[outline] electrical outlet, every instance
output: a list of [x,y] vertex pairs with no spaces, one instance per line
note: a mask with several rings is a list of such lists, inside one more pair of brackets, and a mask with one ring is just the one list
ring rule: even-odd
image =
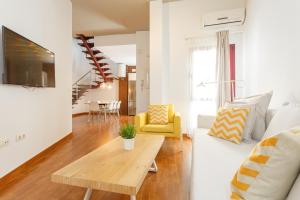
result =
[[16,136],[16,141],[18,141],[22,140],[26,138],[26,134],[19,134],[17,135]]
[[9,144],[9,140],[8,139],[4,139],[0,138],[0,147],[1,147],[5,146]]

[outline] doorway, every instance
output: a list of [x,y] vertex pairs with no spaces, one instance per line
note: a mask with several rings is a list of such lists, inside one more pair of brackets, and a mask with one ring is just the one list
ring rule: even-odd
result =
[[122,102],[120,110],[120,114],[123,115],[130,115],[132,116],[136,114],[136,66],[126,66],[126,77],[119,80],[119,98]]

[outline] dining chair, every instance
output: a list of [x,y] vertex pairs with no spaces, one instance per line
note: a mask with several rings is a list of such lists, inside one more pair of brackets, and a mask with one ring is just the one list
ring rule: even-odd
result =
[[116,99],[114,102],[113,109],[113,113],[116,114],[117,112],[116,113],[117,109],[118,101]]
[[116,102],[112,101],[108,104],[108,112],[111,114],[113,114],[114,110],[115,103]]
[[99,120],[100,108],[98,102],[94,101],[90,101],[92,102],[88,102],[89,106],[89,112],[88,121],[89,121],[94,118],[94,116],[95,114],[98,118]]
[[119,118],[120,116],[120,111],[121,101],[118,101],[117,103],[116,112],[117,116],[118,115]]

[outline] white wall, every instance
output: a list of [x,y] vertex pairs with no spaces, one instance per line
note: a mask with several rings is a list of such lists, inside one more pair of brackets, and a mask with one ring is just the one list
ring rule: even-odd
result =
[[136,46],[137,50],[136,63],[136,110],[137,113],[148,111],[147,110],[149,103],[149,50],[149,32],[147,31],[140,31],[136,33]]
[[[39,44],[55,53],[55,60],[56,88],[28,89],[18,86],[14,86],[0,85],[0,137],[9,139],[9,144],[0,149],[0,177],[6,174],[65,136],[72,131],[71,91],[72,77],[72,6],[70,0],[21,0],[0,0],[0,25],[4,25]],[[26,133],[26,139],[18,142],[15,141],[16,135],[21,133]]]
[[299,88],[300,82],[299,76],[300,72],[300,61],[299,57],[300,47],[300,28],[299,24],[300,14],[300,2],[296,0],[279,0],[275,1],[269,0],[249,0],[247,4],[247,13],[245,37],[245,62],[246,66],[247,94],[253,94],[270,90],[274,90],[274,95],[270,105],[273,107],[279,107],[284,101],[296,100],[300,101],[300,92]]
[[[113,100],[118,100],[119,98],[119,81],[117,80],[115,80],[111,83],[106,83],[106,87],[103,88],[101,87],[97,89],[90,90],[88,94],[86,95],[86,99],[90,101],[96,101],[109,102]],[[110,85],[110,87],[107,87],[107,85]]]
[[[189,107],[188,88],[188,70],[187,66],[188,60],[188,47],[186,39],[192,37],[203,37],[211,35],[215,33],[205,31],[202,27],[202,18],[204,14],[221,10],[245,7],[245,0],[209,0],[211,1],[203,0],[189,0],[185,1],[177,1],[165,4],[163,10],[169,14],[164,16],[163,20],[168,17],[167,30],[164,26],[164,32],[168,32],[169,37],[163,36],[169,40],[163,43],[169,45],[163,49],[167,49],[168,53],[169,61],[165,67],[167,68],[167,89],[165,90],[167,94],[167,103],[175,103],[175,110],[181,113],[183,121],[183,131],[186,132],[187,119]],[[153,15],[150,8],[150,30],[152,25],[151,20],[157,20],[159,15]],[[161,54],[157,55],[159,53],[152,53],[151,49],[150,58],[152,60],[158,59]],[[152,73],[151,70],[157,67],[150,60],[150,73],[155,77],[157,73]],[[151,37],[151,33],[150,32],[150,45],[154,40],[155,44],[161,35],[156,38],[156,36]],[[152,93],[152,88],[150,88],[150,93]],[[156,85],[155,89],[159,87]],[[163,24],[166,24],[165,20]]]
[[130,44],[128,45],[122,45],[106,46],[97,47],[103,52],[105,52],[105,56],[106,56],[116,63],[122,63],[131,66],[136,66],[136,45],[134,44]]
[[91,66],[88,59],[86,59],[85,55],[82,51],[82,48],[77,44],[81,42],[80,41],[75,39],[73,39],[72,54],[72,60],[73,58],[72,67],[72,83],[74,83],[78,80],[85,74],[91,70]]

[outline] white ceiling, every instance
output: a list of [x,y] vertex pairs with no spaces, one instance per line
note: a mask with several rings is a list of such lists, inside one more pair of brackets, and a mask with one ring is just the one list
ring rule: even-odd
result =
[[133,33],[137,31],[142,31],[149,30],[149,0],[71,0],[73,5],[73,34],[80,33],[91,35],[103,35],[118,34]]
[[108,46],[96,47],[100,50],[106,54],[104,55],[113,61],[113,62],[118,63],[123,63],[127,65],[134,66],[136,66],[136,45],[121,45],[117,46]]

